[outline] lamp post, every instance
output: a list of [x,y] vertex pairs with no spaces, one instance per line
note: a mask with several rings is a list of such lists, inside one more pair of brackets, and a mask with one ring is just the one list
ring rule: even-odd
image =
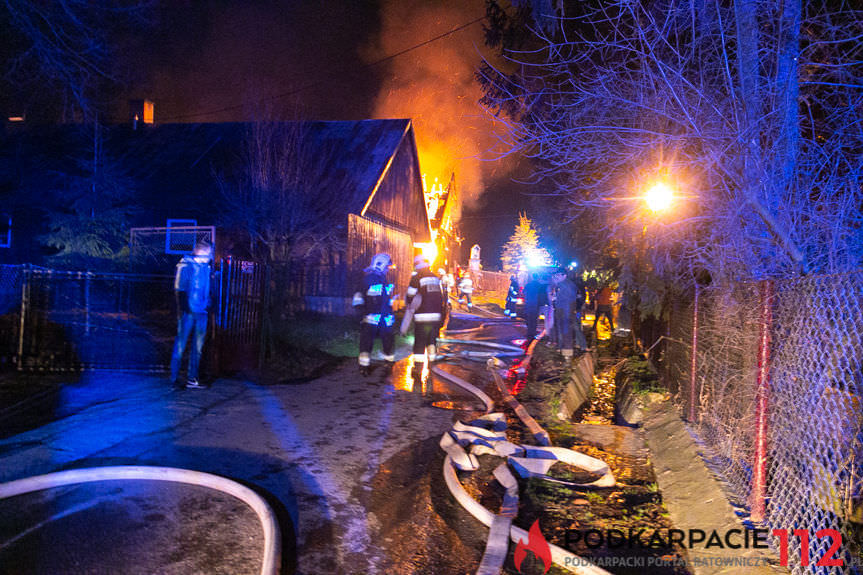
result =
[[[670,209],[676,196],[673,186],[662,180],[657,180],[646,186],[643,199],[648,210],[657,215]],[[640,329],[640,313],[638,309],[640,305],[639,285],[641,262],[641,252],[646,250],[646,240],[647,222],[642,225],[640,246],[636,253],[635,270],[634,276],[636,287],[633,299],[630,319],[633,343],[636,348],[638,347],[638,337],[637,333]]]

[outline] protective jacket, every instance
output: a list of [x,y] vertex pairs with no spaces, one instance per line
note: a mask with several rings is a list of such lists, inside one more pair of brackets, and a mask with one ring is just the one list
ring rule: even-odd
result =
[[462,293],[467,294],[472,294],[473,290],[473,283],[470,277],[464,277],[461,281],[459,285],[459,289]]
[[439,278],[427,267],[423,267],[412,275],[406,294],[406,302],[409,308],[413,309],[413,320],[418,323],[435,322],[441,322],[445,302]]
[[352,304],[363,316],[362,323],[386,327],[392,327],[394,323],[394,315],[392,309],[391,299],[394,289],[394,285],[387,282],[385,273],[371,268],[366,270],[360,288],[353,296]]
[[507,302],[514,302],[518,298],[519,292],[519,287],[518,282],[516,278],[511,278],[507,296]]
[[211,268],[209,260],[200,261],[191,255],[185,255],[177,265],[174,286],[180,304],[181,312],[204,313],[210,308],[210,290]]

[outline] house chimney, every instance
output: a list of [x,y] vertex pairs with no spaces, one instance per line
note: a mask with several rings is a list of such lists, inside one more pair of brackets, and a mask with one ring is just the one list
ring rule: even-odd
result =
[[150,125],[154,123],[154,105],[152,101],[145,99],[141,100],[130,100],[130,121],[131,119],[133,129],[137,129],[139,124],[148,124]]

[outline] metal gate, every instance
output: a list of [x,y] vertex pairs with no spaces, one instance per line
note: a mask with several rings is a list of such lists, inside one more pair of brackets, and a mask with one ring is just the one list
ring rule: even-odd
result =
[[18,337],[20,326],[22,266],[2,264],[0,268],[0,370],[15,368],[18,346]]
[[163,371],[169,363],[176,323],[172,276],[162,275],[61,271],[24,266],[21,272],[21,293],[16,356],[18,369],[29,371],[74,371],[100,369],[142,371]]
[[[0,271],[0,328],[0,367],[7,365],[25,371],[51,371],[114,370],[156,372],[167,371],[177,330],[177,316],[172,275],[60,271],[30,266],[4,266]],[[260,351],[262,297],[264,286],[264,267],[256,263],[228,258],[217,263],[214,273],[214,307],[201,366],[205,376],[240,373],[249,374],[258,372]]]
[[259,263],[228,258],[221,260],[219,267],[218,282],[219,299],[216,336],[217,343],[216,349],[219,372],[223,374],[258,374],[260,365],[262,308],[265,280],[265,267]]

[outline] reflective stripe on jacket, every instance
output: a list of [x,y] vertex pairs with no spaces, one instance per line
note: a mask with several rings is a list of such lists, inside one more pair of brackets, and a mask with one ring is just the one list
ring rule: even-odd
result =
[[437,322],[441,321],[444,304],[443,292],[440,279],[427,267],[417,271],[411,278],[407,294],[407,305],[413,309],[415,322]]
[[386,275],[376,270],[370,270],[365,273],[360,288],[353,294],[352,305],[363,313],[363,323],[378,325],[389,327],[393,326],[394,320],[391,299],[394,289],[394,285],[386,282]]

